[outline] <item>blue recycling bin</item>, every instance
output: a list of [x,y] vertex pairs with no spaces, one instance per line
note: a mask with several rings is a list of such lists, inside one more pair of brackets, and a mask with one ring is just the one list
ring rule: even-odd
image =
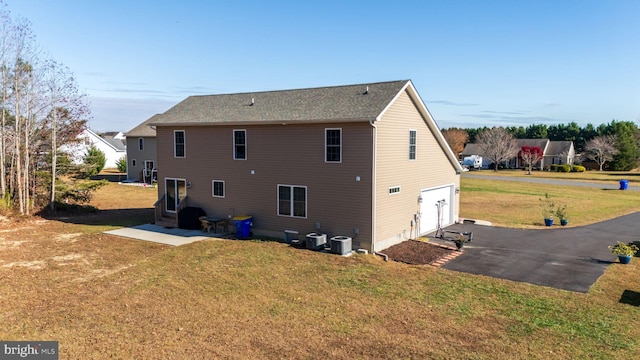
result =
[[238,216],[233,218],[236,230],[236,237],[239,239],[245,239],[249,238],[251,234],[252,218],[251,216]]
[[627,190],[628,188],[628,180],[620,180],[619,183],[620,183],[620,187],[619,190]]

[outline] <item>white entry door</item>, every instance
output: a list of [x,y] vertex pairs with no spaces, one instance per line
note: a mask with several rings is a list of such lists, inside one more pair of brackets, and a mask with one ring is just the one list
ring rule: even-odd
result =
[[420,207],[421,212],[420,223],[420,234],[423,235],[433,232],[437,229],[438,219],[438,202],[443,200],[440,212],[440,219],[442,227],[452,224],[453,210],[453,206],[452,206],[454,198],[453,185],[449,185],[447,186],[428,189],[421,191],[421,195],[422,201]]

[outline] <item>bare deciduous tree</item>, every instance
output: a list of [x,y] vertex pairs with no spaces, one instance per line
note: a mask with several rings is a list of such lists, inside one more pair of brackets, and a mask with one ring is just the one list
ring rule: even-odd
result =
[[589,140],[586,144],[584,149],[585,151],[584,156],[597,162],[599,166],[599,170],[602,171],[604,163],[611,161],[618,152],[616,145],[616,135],[601,135]]
[[[87,121],[83,121],[73,120],[79,118],[88,114],[89,110],[84,100],[85,95],[79,93],[75,80],[69,68],[50,59],[45,66],[47,75],[46,86],[49,97],[49,114],[47,120],[50,133],[51,148],[49,150],[51,153],[51,170],[50,209],[55,211],[55,193],[57,170],[57,152],[59,140],[63,143],[67,143],[78,134]],[[60,128],[72,130],[63,132],[60,137],[59,132]]]
[[[38,188],[49,185],[34,175],[37,170],[44,170],[50,164],[52,168],[51,195],[53,200],[56,172],[56,151],[58,147],[73,140],[79,132],[85,128],[86,120],[81,118],[89,114],[89,109],[84,99],[84,95],[79,95],[76,83],[69,69],[52,61],[43,62],[28,20],[21,18],[13,18],[2,8],[3,4],[0,0],[0,94],[0,195],[4,205],[16,207],[21,214],[29,214],[36,204],[36,194],[45,193]],[[53,158],[51,164],[48,160],[49,155]]]
[[494,128],[482,130],[476,137],[476,142],[480,149],[481,155],[494,162],[495,170],[496,172],[498,169],[499,163],[506,161],[516,156],[518,152],[517,142],[513,135],[511,135],[504,127],[492,127]]

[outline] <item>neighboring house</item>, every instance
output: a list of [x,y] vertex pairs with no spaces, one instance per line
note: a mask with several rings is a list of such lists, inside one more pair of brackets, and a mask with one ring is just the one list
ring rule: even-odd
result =
[[544,154],[544,165],[560,164],[564,164],[573,165],[576,157],[573,141],[549,141]]
[[353,247],[376,251],[437,229],[437,201],[445,200],[441,223],[446,226],[458,219],[459,205],[459,186],[461,167],[410,80],[366,84],[291,90],[189,97],[148,123],[157,129],[159,200],[156,204],[156,224],[176,227],[175,214],[185,206],[200,207],[209,215],[222,218],[245,215],[253,216],[253,234],[284,238],[284,230],[298,231],[303,240],[305,234],[318,231],[333,236],[341,235],[353,237]]
[[102,137],[106,139],[113,139],[120,140],[124,143],[126,138],[125,134],[121,132],[118,132],[115,131],[111,132],[105,132],[98,134]]
[[71,160],[76,164],[82,164],[87,151],[91,146],[94,146],[105,154],[106,159],[105,168],[117,168],[117,161],[125,155],[126,151],[124,143],[120,140],[116,139],[107,139],[100,136],[94,132],[88,129],[84,130],[77,136],[78,142],[73,144],[61,146],[60,150],[69,153]]
[[156,129],[148,125],[155,120],[160,115],[155,115],[137,126],[126,133],[127,165],[127,180],[143,182],[149,184],[157,180],[157,150]]
[[[543,158],[534,166],[541,168],[554,164],[566,164],[573,165],[576,156],[574,147],[572,141],[553,141],[546,139],[517,139],[517,146],[519,150],[524,146],[528,146],[532,147],[539,146],[543,151]],[[461,155],[462,158],[472,155],[478,155],[482,156],[482,152],[478,144],[467,143]],[[517,156],[504,163],[505,166],[511,168],[519,168],[524,166]],[[492,164],[491,160],[487,159],[483,156],[483,167],[488,167]]]

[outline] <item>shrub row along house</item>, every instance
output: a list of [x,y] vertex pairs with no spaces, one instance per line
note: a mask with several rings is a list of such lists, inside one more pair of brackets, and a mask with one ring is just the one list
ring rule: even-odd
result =
[[[175,214],[185,205],[202,208],[208,215],[224,218],[231,216],[248,215],[253,217],[253,233],[259,236],[284,237],[284,230],[294,230],[302,234],[319,231],[334,236],[340,235],[352,237],[354,248],[378,251],[405,240],[435,231],[438,219],[437,202],[445,199],[441,222],[446,226],[458,218],[460,165],[410,80],[344,86],[189,97],[164,113],[147,120],[144,125],[154,127],[157,138],[158,214],[157,223],[175,226]],[[127,134],[129,141],[139,141],[143,136],[136,137],[133,130]]]

